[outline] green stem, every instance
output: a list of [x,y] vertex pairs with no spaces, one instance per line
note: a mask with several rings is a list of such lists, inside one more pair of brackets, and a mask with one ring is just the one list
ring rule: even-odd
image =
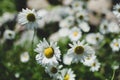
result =
[[114,80],[115,74],[115,70],[114,68],[113,73],[111,80]]
[[32,42],[31,46],[32,52],[33,54],[34,42],[35,32],[36,30],[34,28],[33,39],[32,37]]

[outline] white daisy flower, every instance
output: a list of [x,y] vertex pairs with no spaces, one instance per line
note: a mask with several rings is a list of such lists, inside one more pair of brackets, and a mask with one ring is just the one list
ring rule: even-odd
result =
[[104,34],[109,33],[109,29],[108,31],[109,26],[109,22],[106,20],[102,21],[102,23],[100,25],[100,32]]
[[59,29],[58,33],[60,37],[65,37],[69,35],[69,30],[70,32],[69,28],[62,28],[60,29]]
[[77,41],[81,38],[82,34],[79,28],[75,27],[73,27],[70,31],[69,37],[71,41]]
[[73,57],[69,56],[68,54],[64,54],[63,59],[63,63],[66,65],[71,65]]
[[22,24],[20,25],[24,25],[29,29],[33,29],[38,27],[38,21],[40,18],[36,13],[34,9],[31,10],[27,8],[28,9],[23,9],[22,12],[21,11],[18,15],[18,23]]
[[74,23],[74,17],[73,16],[69,16],[63,20],[60,21],[59,26],[63,28],[67,27],[65,28],[67,28],[71,27]]
[[20,57],[20,61],[24,63],[28,62],[30,58],[29,53],[27,52],[25,52],[21,54]]
[[83,8],[84,4],[82,1],[73,1],[71,5],[73,9],[75,12],[78,11]]
[[71,47],[67,52],[67,56],[68,54],[71,58],[72,56],[72,63],[78,63],[80,61],[84,61],[84,58],[92,54],[95,54],[95,52],[91,47],[86,44],[85,45],[83,40],[82,42],[79,41],[75,42],[72,43],[74,44],[70,44],[70,48]]
[[100,64],[96,58],[94,61],[90,66],[90,71],[94,72],[99,70],[100,66]]
[[114,8],[113,12],[116,17],[119,18],[120,18],[120,4],[116,4],[114,7]]
[[80,12],[77,12],[75,16],[76,16],[76,19],[79,24],[81,21],[88,21],[88,15],[86,11],[82,10],[78,11]]
[[79,25],[80,29],[85,32],[89,32],[90,31],[90,27],[88,23],[83,21],[84,22],[80,22]]
[[10,39],[10,40],[15,38],[15,32],[11,30],[5,30],[4,35],[4,39]]
[[55,65],[51,66],[46,66],[45,69],[46,73],[47,73],[51,76],[49,77],[53,77],[53,79],[57,79],[60,75],[60,69],[64,66],[60,65]]
[[86,39],[87,43],[94,45],[98,45],[103,39],[104,38],[103,35],[102,35],[99,33],[89,33],[88,35],[87,33]]
[[94,55],[92,55],[85,57],[85,60],[81,62],[86,66],[89,66],[93,63],[96,58],[96,55],[92,54]]
[[113,52],[118,51],[119,51],[120,47],[120,39],[112,39],[114,40],[110,43],[110,47],[111,47]]
[[61,77],[60,75],[59,80],[75,80],[76,75],[74,73],[70,67],[70,69],[64,68],[66,69],[61,70]]
[[60,61],[60,57],[61,53],[60,52],[59,47],[58,47],[56,42],[52,42],[51,40],[50,44],[47,42],[45,38],[44,37],[43,41],[40,41],[39,45],[38,43],[36,50],[35,48],[35,52],[40,53],[36,55],[36,58],[37,62],[43,66],[52,65],[58,64],[58,61]]
[[120,32],[120,28],[118,24],[115,22],[111,22],[110,21],[109,26],[108,28],[109,32],[114,33],[119,33]]

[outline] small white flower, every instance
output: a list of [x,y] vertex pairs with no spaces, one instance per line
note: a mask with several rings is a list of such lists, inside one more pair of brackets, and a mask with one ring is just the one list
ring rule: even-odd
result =
[[90,31],[90,27],[88,23],[83,21],[84,22],[80,22],[79,25],[80,29],[85,32],[89,32]]
[[78,11],[80,12],[77,12],[75,16],[76,16],[76,19],[78,23],[82,22],[83,21],[88,21],[88,15],[86,11],[82,10]]
[[18,23],[22,24],[20,25],[24,25],[29,29],[33,29],[38,27],[38,21],[40,18],[36,13],[34,9],[31,10],[27,8],[28,9],[23,9],[22,12],[21,11],[18,15]]
[[92,64],[91,62],[90,68],[91,66],[90,71],[94,72],[99,70],[100,66],[100,64],[96,58]]
[[114,8],[113,12],[116,17],[119,18],[120,18],[120,4],[116,4],[114,7]]
[[5,30],[4,35],[4,39],[14,39],[15,37],[15,32],[11,30]]
[[74,17],[73,16],[69,16],[63,20],[60,21],[59,26],[63,28],[67,27],[65,28],[67,28],[71,27],[74,23]]
[[77,41],[81,38],[82,34],[80,29],[76,27],[73,27],[70,31],[69,37],[71,41]]
[[60,29],[59,29],[58,33],[60,37],[65,37],[69,35],[69,30],[70,32],[69,28],[62,28]]
[[120,28],[118,24],[116,22],[112,22],[110,23],[108,28],[109,32],[114,33],[119,33],[120,32]]
[[93,63],[96,58],[97,57],[93,54],[84,58],[86,59],[85,60],[81,62],[86,66],[89,66]]
[[80,61],[84,61],[84,58],[92,54],[95,54],[95,52],[91,47],[86,44],[85,45],[83,40],[82,42],[79,41],[75,42],[72,43],[74,44],[70,44],[70,48],[71,47],[67,52],[67,56],[68,54],[71,58],[72,56],[72,63],[78,63]]
[[64,68],[66,69],[61,70],[61,74],[59,78],[59,80],[75,80],[76,75],[74,73],[70,67],[70,69]]
[[15,77],[18,78],[20,77],[20,73],[16,72],[18,73],[15,73]]
[[119,69],[119,65],[113,65],[112,67],[114,70]]
[[47,73],[51,76],[49,77],[53,77],[53,79],[57,79],[60,75],[60,69],[64,66],[60,65],[56,65],[50,66],[51,65],[45,67],[46,74]]
[[69,56],[68,54],[64,54],[63,59],[63,63],[67,65],[71,65],[73,57]]
[[112,47],[112,51],[115,51],[113,52],[118,51],[119,51],[120,47],[120,39],[114,39],[110,44],[111,49]]
[[109,33],[109,29],[108,31],[109,26],[109,22],[106,20],[102,21],[102,23],[100,25],[100,32],[104,34]]
[[74,1],[73,1],[71,5],[73,9],[75,12],[78,11],[83,8],[84,3],[81,1],[76,1],[78,0]]
[[90,44],[95,45],[99,44],[103,39],[104,38],[103,35],[102,35],[99,33],[89,33],[86,37],[86,41]]
[[25,52],[21,54],[20,57],[20,61],[24,63],[28,62],[30,58],[29,53],[27,52]]
[[60,61],[60,57],[61,53],[60,52],[59,47],[58,47],[56,42],[52,42],[51,40],[50,44],[47,42],[45,38],[44,37],[43,41],[40,41],[39,45],[38,43],[36,50],[35,48],[35,52],[40,53],[36,55],[36,58],[37,62],[43,66],[52,65],[58,64],[58,61]]

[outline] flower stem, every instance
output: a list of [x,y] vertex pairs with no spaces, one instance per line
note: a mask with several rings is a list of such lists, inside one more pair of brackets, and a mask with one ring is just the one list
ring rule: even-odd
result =
[[115,70],[114,68],[113,73],[111,80],[114,80],[115,74]]
[[37,30],[34,29],[32,41],[31,47],[32,51],[33,54],[34,43],[35,31]]

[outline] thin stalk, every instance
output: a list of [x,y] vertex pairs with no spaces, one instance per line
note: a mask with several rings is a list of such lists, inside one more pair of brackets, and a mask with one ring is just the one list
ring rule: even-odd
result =
[[114,68],[113,73],[111,80],[114,80],[115,75],[115,71],[116,71]]

